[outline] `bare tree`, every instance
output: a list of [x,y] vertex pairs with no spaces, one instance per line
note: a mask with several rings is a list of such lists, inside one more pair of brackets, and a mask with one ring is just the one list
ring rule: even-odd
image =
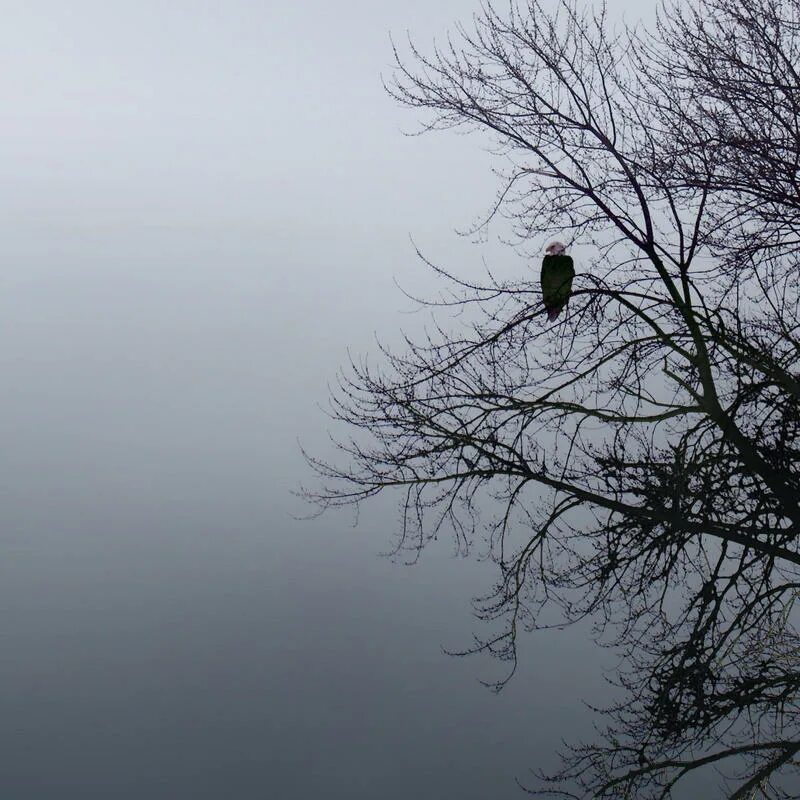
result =
[[603,743],[574,747],[547,792],[562,797],[665,797],[686,774],[747,755],[751,760],[729,797],[780,796],[775,777],[798,764],[796,638],[789,610],[800,585],[800,532],[798,265],[800,219],[800,79],[795,71],[800,40],[800,4],[795,0],[702,0],[695,6],[666,4],[652,33],[623,27],[614,33],[604,8],[588,12],[565,0],[550,13],[536,0],[497,9],[490,4],[428,55],[410,41],[388,90],[403,104],[430,113],[425,129],[464,127],[490,133],[504,171],[498,196],[488,215],[510,218],[520,249],[538,251],[554,233],[593,254],[579,269],[569,306],[556,325],[547,324],[536,284],[527,277],[470,282],[431,264],[452,289],[430,305],[471,311],[468,326],[441,318],[434,332],[398,353],[383,349],[380,367],[353,362],[333,397],[333,415],[352,429],[335,464],[308,457],[323,478],[323,488],[307,492],[323,508],[358,503],[390,488],[400,491],[403,517],[397,549],[418,552],[446,525],[464,547],[485,534],[500,570],[496,589],[478,605],[478,613],[501,628],[475,645],[515,664],[517,631],[550,625],[556,609],[563,624],[591,615],[598,639],[623,651],[629,668],[619,677],[629,699],[611,709]]

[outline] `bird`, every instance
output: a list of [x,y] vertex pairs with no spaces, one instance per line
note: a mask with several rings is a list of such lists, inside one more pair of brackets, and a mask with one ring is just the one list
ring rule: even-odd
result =
[[548,321],[554,321],[567,303],[571,293],[572,283],[575,273],[572,257],[565,254],[566,246],[560,242],[554,240],[545,249],[546,254],[543,258],[541,276],[541,283],[544,306],[547,312]]

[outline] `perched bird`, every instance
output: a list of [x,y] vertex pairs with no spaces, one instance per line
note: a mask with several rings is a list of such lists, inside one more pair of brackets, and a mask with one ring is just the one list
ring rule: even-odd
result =
[[556,241],[549,244],[545,249],[545,255],[542,262],[541,283],[544,306],[547,311],[548,321],[552,321],[556,319],[570,297],[573,280],[575,273],[572,257],[565,254],[565,245]]

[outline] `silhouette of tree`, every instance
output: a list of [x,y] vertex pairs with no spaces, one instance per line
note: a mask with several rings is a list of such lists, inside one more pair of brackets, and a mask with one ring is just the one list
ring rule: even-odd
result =
[[[517,632],[542,627],[592,617],[598,640],[619,649],[627,659],[619,680],[626,699],[610,709],[602,743],[574,746],[557,775],[540,776],[546,794],[563,797],[666,797],[684,776],[700,769],[736,764],[729,797],[781,797],[780,776],[799,764],[797,643],[790,611],[800,584],[800,473],[798,469],[800,172],[800,2],[784,0],[707,0],[663,5],[653,32],[626,27],[613,31],[605,10],[562,0],[551,13],[535,0],[498,10],[490,4],[428,55],[410,41],[387,88],[399,102],[431,114],[424,130],[462,127],[491,134],[501,165],[501,188],[484,224],[499,214],[510,219],[519,249],[539,251],[552,235],[582,247],[571,300],[556,325],[547,325],[537,286],[529,277],[467,281],[430,263],[449,284],[449,293],[426,303],[440,310],[435,330],[397,352],[382,348],[380,366],[353,362],[333,395],[333,416],[352,430],[335,464],[307,456],[323,479],[323,488],[306,492],[321,508],[357,504],[389,488],[401,492],[402,522],[396,549],[418,553],[445,525],[465,548],[484,532],[501,573],[496,587],[476,608],[496,631],[474,645],[516,664]],[[441,319],[447,308],[463,313],[460,321]]]

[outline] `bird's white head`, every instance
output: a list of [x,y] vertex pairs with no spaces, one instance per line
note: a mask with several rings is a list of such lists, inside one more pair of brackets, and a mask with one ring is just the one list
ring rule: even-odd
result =
[[567,247],[562,243],[557,241],[553,241],[545,248],[545,252],[549,255],[560,255],[564,253]]

